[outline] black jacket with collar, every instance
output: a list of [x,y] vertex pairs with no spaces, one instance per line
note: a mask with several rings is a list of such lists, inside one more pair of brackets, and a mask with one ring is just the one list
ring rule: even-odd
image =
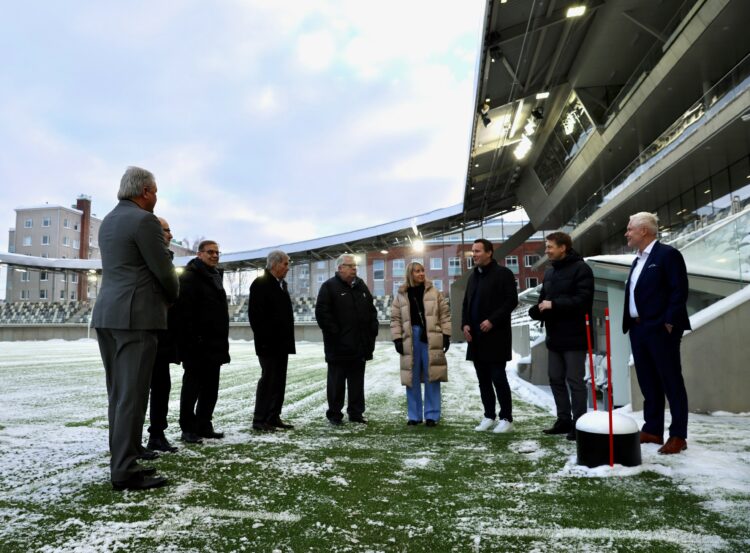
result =
[[260,356],[274,356],[296,353],[294,334],[294,320],[292,304],[289,293],[282,288],[277,278],[266,269],[264,274],[255,279],[250,286],[248,314],[249,321],[253,331],[256,354]]
[[[511,314],[518,303],[518,299],[515,278],[511,270],[499,265],[493,258],[489,264],[483,267],[475,266],[468,280],[462,308],[462,328],[467,325],[471,327],[472,339],[467,348],[467,360],[471,360],[490,363],[510,360],[512,356]],[[472,320],[471,311],[472,299],[478,292],[480,300],[478,307],[477,320]],[[481,332],[478,327],[483,320],[489,320],[493,326],[489,332]]]
[[546,329],[546,344],[549,350],[561,352],[586,350],[588,342],[586,334],[585,317],[587,313],[591,319],[594,291],[594,278],[592,270],[578,253],[572,250],[562,259],[551,262],[551,266],[545,273],[539,303],[548,300],[552,302],[552,309],[541,312],[537,304],[528,311],[531,318],[543,321]]
[[211,269],[196,257],[188,263],[185,270],[180,276],[180,295],[174,308],[178,327],[177,334],[178,351],[180,360],[192,364],[203,364],[220,365],[230,362],[228,337],[229,333],[229,318],[226,294],[222,283],[223,271]]
[[338,274],[324,282],[319,291],[315,309],[316,320],[323,333],[326,362],[340,362],[372,359],[378,328],[377,314],[370,291],[361,279],[356,278],[352,286],[343,281]]

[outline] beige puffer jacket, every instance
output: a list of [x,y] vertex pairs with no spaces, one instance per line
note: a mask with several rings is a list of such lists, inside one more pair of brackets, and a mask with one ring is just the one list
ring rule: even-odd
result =
[[[447,372],[447,363],[443,348],[443,334],[450,335],[451,331],[450,309],[446,300],[442,293],[435,288],[430,281],[426,279],[423,299],[428,339],[428,376],[430,382],[444,382],[448,381]],[[400,372],[402,384],[411,388],[412,382],[413,352],[412,327],[409,299],[407,293],[407,283],[399,288],[398,293],[392,304],[390,324],[392,339],[403,339],[404,354],[400,360]]]

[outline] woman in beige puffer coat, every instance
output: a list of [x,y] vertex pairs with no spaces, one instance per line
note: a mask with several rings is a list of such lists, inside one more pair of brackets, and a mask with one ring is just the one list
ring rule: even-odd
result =
[[[441,415],[440,382],[447,381],[447,364],[445,353],[448,349],[451,329],[450,309],[442,293],[433,286],[432,282],[426,279],[423,265],[417,262],[411,262],[406,269],[407,282],[400,287],[391,309],[391,331],[396,349],[401,356],[400,361],[401,382],[406,386],[408,425],[416,425],[422,422],[424,416],[427,426],[435,426]],[[425,389],[424,405],[422,399],[422,381]]]

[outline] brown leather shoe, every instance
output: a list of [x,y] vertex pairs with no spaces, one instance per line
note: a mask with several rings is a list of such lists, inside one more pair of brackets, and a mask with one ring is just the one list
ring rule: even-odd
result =
[[658,453],[663,454],[676,454],[681,452],[687,449],[687,443],[685,439],[675,436],[671,436],[667,441],[660,449],[659,447]]
[[660,444],[658,445],[664,444],[664,438],[656,435],[641,431],[639,438],[640,444],[649,443]]

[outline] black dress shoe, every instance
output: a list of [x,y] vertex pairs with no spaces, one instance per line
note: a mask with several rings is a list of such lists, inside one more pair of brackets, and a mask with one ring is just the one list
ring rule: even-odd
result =
[[286,430],[295,428],[294,427],[294,426],[290,424],[285,423],[279,419],[266,423],[273,427]]
[[187,432],[183,431],[181,435],[181,440],[187,443],[202,444],[203,442],[202,438],[198,434],[191,432]]
[[222,432],[216,432],[213,427],[213,426],[210,422],[206,425],[199,426],[197,434],[202,438],[217,439],[221,439],[226,435]]
[[328,419],[328,422],[333,426],[342,426],[344,423],[342,419]]
[[178,451],[177,447],[172,446],[165,436],[161,435],[154,435],[149,438],[147,445],[147,450],[157,451],[168,452],[172,453]]
[[434,427],[438,424],[437,423],[435,420],[431,419],[426,419],[426,426],[429,427]]
[[156,468],[152,467],[138,467],[137,472],[144,476],[153,476],[156,472]]
[[350,422],[362,424],[368,424],[368,420],[366,419],[362,416],[350,416],[349,418]]
[[572,441],[576,441],[576,431],[577,430],[573,429],[569,431],[566,436],[566,439]]
[[408,426],[415,426],[421,424],[422,421],[410,420],[408,420],[407,423]]
[[575,429],[574,428],[571,420],[565,420],[557,419],[552,427],[543,430],[543,433],[550,435],[555,434],[566,434]]
[[144,475],[142,471],[137,472],[127,479],[122,481],[113,481],[112,483],[113,489],[118,491],[127,490],[142,490],[161,487],[167,484],[168,482],[166,478],[161,476],[152,476]]
[[253,430],[261,432],[273,432],[277,431],[275,427],[265,422],[254,422],[252,425]]
[[145,460],[153,460],[159,457],[159,455],[156,451],[152,451],[147,449],[142,449],[138,455],[138,459]]

